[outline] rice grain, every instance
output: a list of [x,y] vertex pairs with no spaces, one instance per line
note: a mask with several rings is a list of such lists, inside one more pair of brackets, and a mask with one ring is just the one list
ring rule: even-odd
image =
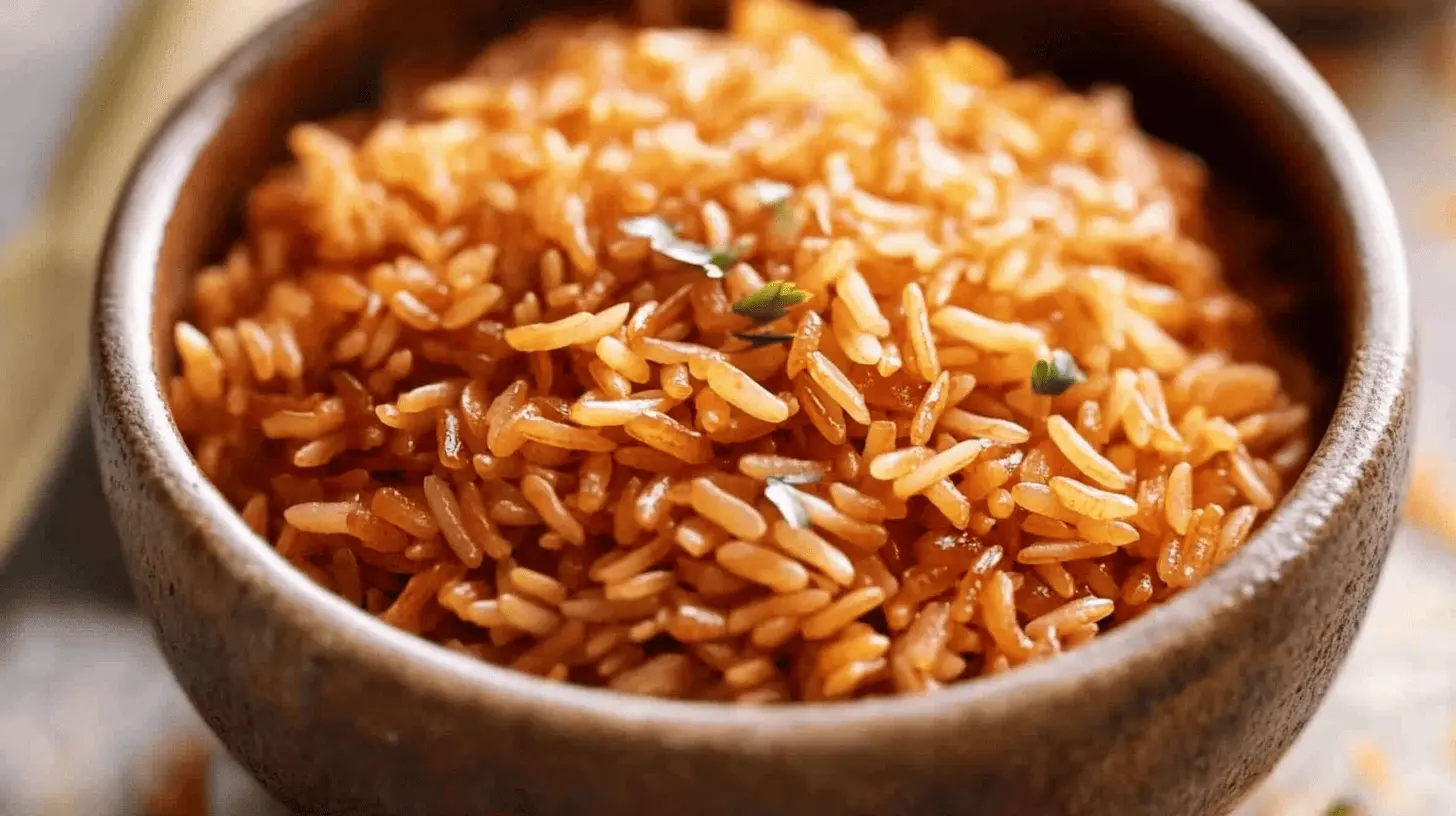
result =
[[[349,114],[348,125],[300,123],[287,139],[292,158],[235,203],[245,215],[236,247],[192,280],[190,307],[172,327],[166,399],[199,468],[285,561],[363,611],[448,648],[541,677],[661,696],[767,703],[920,692],[1057,656],[1175,596],[1236,555],[1295,480],[1316,441],[1314,379],[1228,279],[1279,279],[1244,250],[1241,219],[1225,219],[1199,161],[1140,132],[1121,90],[1072,91],[1050,78],[1016,79],[999,57],[965,38],[939,39],[921,23],[862,32],[848,16],[787,0],[734,0],[723,32],[558,20],[521,26],[452,78],[420,85],[417,99]],[[1036,393],[1031,372],[1055,350],[1074,359],[1086,377],[1057,395]],[[733,307],[771,284],[800,286],[809,298],[752,317]],[[668,1],[643,19],[675,20]]]

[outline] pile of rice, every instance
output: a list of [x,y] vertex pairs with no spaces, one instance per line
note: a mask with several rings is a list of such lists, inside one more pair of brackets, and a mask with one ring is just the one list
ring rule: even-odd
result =
[[[1223,282],[1200,161],[1141,134],[1122,90],[1074,93],[1047,79],[1012,79],[1000,58],[968,39],[940,39],[915,20],[882,37],[858,31],[848,17],[780,0],[740,0],[726,32],[550,21],[491,47],[460,77],[419,89],[413,106],[297,126],[289,141],[295,161],[264,180],[249,199],[246,235],[222,264],[196,275],[190,317],[174,329],[180,372],[169,384],[173,414],[202,469],[285,559],[354,605],[445,647],[544,677],[666,697],[771,702],[921,692],[1073,650],[1196,583],[1236,552],[1301,469],[1309,453],[1309,408],[1290,394],[1290,367],[1256,310]],[[730,307],[773,281],[790,281],[812,297],[758,327]],[[1036,362],[1072,356],[1087,376],[1054,397],[1031,387]],[[733,248],[721,269],[683,254]],[[735,335],[748,331],[792,336],[753,344]]]

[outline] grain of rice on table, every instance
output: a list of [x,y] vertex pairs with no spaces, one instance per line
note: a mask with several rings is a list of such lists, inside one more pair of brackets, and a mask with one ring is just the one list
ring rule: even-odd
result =
[[[417,89],[410,119],[363,111],[292,130],[292,162],[266,178],[249,197],[245,234],[223,262],[196,274],[191,310],[176,327],[171,409],[200,466],[255,529],[304,573],[393,625],[468,655],[556,679],[652,695],[749,702],[804,701],[922,691],[1058,655],[1168,599],[1234,555],[1303,467],[1311,437],[1307,368],[1279,349],[1255,308],[1224,282],[1201,162],[1138,131],[1126,93],[1109,87],[1076,94],[1048,79],[1014,79],[997,56],[967,38],[935,39],[921,20],[875,35],[840,14],[780,0],[739,0],[725,32],[545,21],[493,46],[453,80]],[[1082,374],[1054,387],[1032,384],[1037,361],[1071,359]],[[778,281],[801,293],[760,315],[741,305]]]

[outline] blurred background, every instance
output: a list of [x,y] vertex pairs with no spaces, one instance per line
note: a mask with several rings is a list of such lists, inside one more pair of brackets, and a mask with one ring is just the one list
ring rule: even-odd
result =
[[[276,811],[212,745],[212,741],[169,676],[132,601],[98,482],[84,410],[86,335],[93,258],[113,199],[133,157],[178,94],[243,35],[299,0],[7,0],[0,4],[0,360],[0,816],[264,816]],[[1422,356],[1416,473],[1406,519],[1360,639],[1324,708],[1288,757],[1238,816],[1456,815],[1456,486],[1446,454],[1453,442],[1456,327],[1449,314],[1456,297],[1456,12],[1439,0],[1264,0],[1263,5],[1290,32],[1351,108],[1382,166],[1402,219],[1411,265]]]

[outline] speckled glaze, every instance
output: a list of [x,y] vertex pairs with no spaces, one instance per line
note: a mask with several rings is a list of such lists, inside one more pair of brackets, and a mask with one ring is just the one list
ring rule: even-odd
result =
[[[1060,659],[922,697],[774,708],[667,702],[545,682],[460,656],[391,629],[312,584],[251,533],[195,466],[168,415],[159,383],[171,372],[170,324],[183,308],[185,277],[224,248],[245,191],[279,155],[288,124],[368,100],[381,53],[396,43],[426,45],[433,55],[472,48],[548,9],[474,0],[340,0],[311,3],[257,35],[182,103],[140,162],[115,216],[96,294],[93,415],[105,482],[133,580],[171,667],[196,706],[234,754],[281,799],[303,814],[622,816],[639,813],[726,816],[1021,814],[1200,816],[1224,812],[1275,762],[1319,703],[1357,628],[1392,534],[1407,471],[1413,359],[1405,265],[1391,205],[1360,137],[1332,95],[1287,42],[1243,3],[1202,0],[1026,0],[1016,3],[850,3],[869,25],[918,8],[938,17],[946,32],[976,35],[1024,65],[1070,78],[1130,84],[1146,127],[1199,152],[1284,224],[1285,273],[1312,281],[1320,296],[1288,321],[1332,382],[1331,424],[1305,474],[1267,525],[1225,569],[1172,602]],[[694,22],[719,23],[721,3],[695,2]]]

